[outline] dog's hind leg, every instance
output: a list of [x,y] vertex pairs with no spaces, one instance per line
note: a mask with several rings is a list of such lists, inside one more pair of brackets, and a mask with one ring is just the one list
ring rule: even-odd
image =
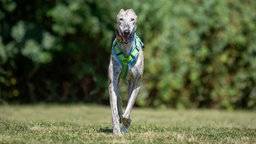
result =
[[122,98],[119,93],[117,96],[117,105],[118,109],[119,121],[121,124],[122,118],[121,120],[123,112],[122,109]]

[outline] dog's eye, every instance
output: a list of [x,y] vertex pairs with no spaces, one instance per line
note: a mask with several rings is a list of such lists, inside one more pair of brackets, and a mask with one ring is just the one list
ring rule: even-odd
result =
[[123,18],[119,18],[120,21],[123,21]]
[[136,19],[132,18],[131,17],[131,21],[134,21]]

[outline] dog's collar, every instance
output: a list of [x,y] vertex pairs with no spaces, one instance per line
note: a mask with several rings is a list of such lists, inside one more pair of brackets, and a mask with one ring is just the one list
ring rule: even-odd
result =
[[118,39],[118,42],[126,44],[134,40],[135,36],[135,33],[133,33],[129,41],[127,42],[124,41],[122,37],[122,35],[121,37],[116,29],[115,32],[115,37],[117,41]]

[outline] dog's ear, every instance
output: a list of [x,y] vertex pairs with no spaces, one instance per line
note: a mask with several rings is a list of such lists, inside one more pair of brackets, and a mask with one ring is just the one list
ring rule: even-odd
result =
[[124,9],[121,9],[118,14],[117,17],[118,17],[123,13],[125,13]]
[[133,9],[128,9],[126,10],[134,13],[135,13]]
[[117,22],[119,18],[123,13],[125,13],[124,9],[121,9],[117,15]]
[[129,12],[134,13],[135,16],[137,16],[134,10],[132,9],[128,9],[125,11]]
[[125,11],[128,13],[130,13],[134,16],[132,17],[135,18],[135,22],[137,20],[137,16],[134,10],[133,9],[129,9]]
[[121,13],[125,12],[124,11],[124,9],[122,9],[118,12]]

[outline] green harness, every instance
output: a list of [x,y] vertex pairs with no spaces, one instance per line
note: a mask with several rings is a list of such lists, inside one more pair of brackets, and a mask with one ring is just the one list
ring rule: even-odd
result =
[[118,46],[116,41],[117,41],[116,39],[114,40],[113,45],[114,49],[114,53],[117,58],[119,62],[122,66],[122,70],[120,76],[121,77],[119,78],[126,79],[126,75],[127,76],[130,65],[136,60],[139,54],[140,48],[142,48],[144,45],[141,41],[139,37],[135,34],[135,46],[129,54],[130,55],[127,55],[123,54],[123,53]]

